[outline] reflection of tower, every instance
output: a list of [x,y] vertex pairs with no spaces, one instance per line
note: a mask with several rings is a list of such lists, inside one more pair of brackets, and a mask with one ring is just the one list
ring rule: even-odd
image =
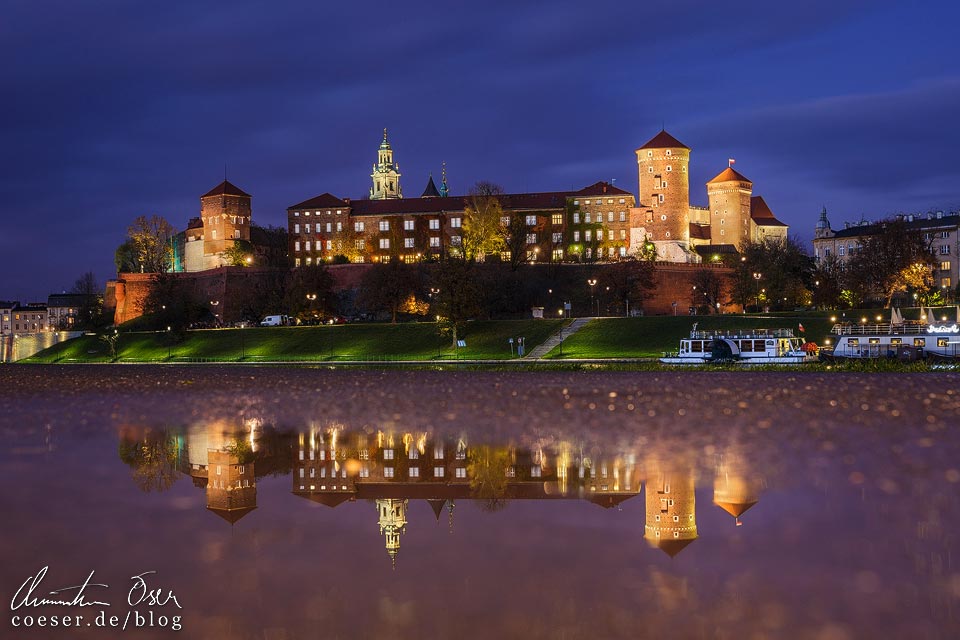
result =
[[758,503],[760,494],[760,483],[749,477],[745,471],[734,464],[724,461],[718,467],[714,487],[714,503],[735,518],[736,526],[741,526],[740,516],[754,505]]
[[646,488],[646,517],[644,537],[650,545],[659,548],[672,557],[678,553],[698,537],[695,515],[695,485],[693,471],[675,472],[669,469],[661,469],[654,466],[653,472],[649,477]]
[[256,508],[256,483],[254,473],[254,462],[242,462],[236,454],[225,451],[210,450],[208,454],[209,465],[206,492],[208,509],[232,524],[236,522]]
[[393,567],[396,568],[396,559],[400,546],[400,536],[404,533],[407,522],[406,515],[408,500],[389,498],[385,499],[377,499],[376,504],[378,511],[380,533],[385,536],[385,544],[387,552],[391,558]]

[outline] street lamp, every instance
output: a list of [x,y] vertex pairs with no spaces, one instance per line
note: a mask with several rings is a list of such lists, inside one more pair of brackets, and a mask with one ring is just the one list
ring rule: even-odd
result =
[[171,326],[168,326],[167,329],[168,352],[168,360],[170,360],[172,356],[172,343],[171,330]]
[[758,272],[753,272],[752,276],[756,283],[756,288],[757,292],[756,297],[756,304],[757,310],[759,313],[759,303],[760,285],[760,281],[762,278],[762,273]]
[[591,300],[590,307],[590,313],[593,313],[594,297],[594,288],[597,283],[597,280],[593,278],[587,280],[587,283],[590,287]]
[[217,313],[216,307],[220,304],[218,300],[211,300],[210,303],[211,307],[213,307],[213,313],[215,320],[216,324],[219,325],[220,323],[219,317]]

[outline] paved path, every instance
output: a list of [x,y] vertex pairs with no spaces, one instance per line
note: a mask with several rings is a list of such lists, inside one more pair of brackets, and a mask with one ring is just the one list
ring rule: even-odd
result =
[[579,330],[589,322],[593,318],[578,318],[570,324],[551,336],[540,345],[535,348],[528,353],[524,358],[531,359],[541,359],[554,348],[559,345],[562,339],[568,338]]

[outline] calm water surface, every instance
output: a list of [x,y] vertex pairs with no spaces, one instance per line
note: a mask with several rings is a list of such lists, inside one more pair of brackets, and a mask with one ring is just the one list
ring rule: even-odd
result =
[[[956,554],[960,521],[960,374],[672,373],[539,373],[342,371],[245,367],[32,367],[0,366],[0,479],[3,505],[0,636],[14,638],[515,638],[527,640],[593,638],[960,638],[960,567]],[[91,570],[107,588],[88,587],[85,598],[110,602],[110,607],[13,607],[17,588],[46,565],[49,569],[35,595],[82,583]],[[132,576],[146,571],[149,587],[172,591],[182,608],[127,604]],[[15,615],[85,615],[80,629],[12,627]],[[111,629],[84,626],[102,609],[109,615],[154,614],[154,627]]]

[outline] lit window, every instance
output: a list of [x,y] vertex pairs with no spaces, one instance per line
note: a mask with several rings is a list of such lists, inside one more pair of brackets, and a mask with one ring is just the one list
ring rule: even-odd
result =
[[436,230],[440,228],[440,223],[439,219],[434,218],[429,220],[429,229],[434,230]]
[[592,239],[592,231],[587,229],[584,233],[584,238],[586,242],[590,242]]
[[310,251],[311,249],[311,243],[310,241],[306,241],[305,244],[305,249],[306,251]]
[[432,247],[439,247],[440,245],[440,240],[439,236],[431,236],[429,240],[429,246]]
[[453,217],[450,221],[450,226],[453,228],[461,228],[462,225],[462,221],[460,217]]
[[580,222],[580,214],[574,211],[573,216],[573,223],[575,224],[579,224]]
[[525,219],[526,225],[529,226],[534,226],[537,224],[537,220],[536,215],[527,215]]
[[562,232],[554,232],[552,235],[552,242],[556,244],[562,242],[563,238],[563,236]]
[[300,227],[299,223],[295,223],[297,224],[294,224],[294,232],[295,234],[299,234],[300,232]]
[[573,233],[573,238],[574,242],[579,242],[580,240],[580,232],[575,230]]
[[612,223],[613,221],[614,223],[614,212],[608,212],[607,221]]
[[404,223],[404,230],[407,231],[413,231],[415,227],[415,224],[413,220],[405,220]]
[[415,239],[411,237],[409,237],[404,239],[404,247],[407,248],[414,248],[414,245]]
[[563,224],[563,218],[562,214],[552,214],[551,221],[554,226],[559,226]]
[[383,238],[379,240],[379,248],[382,249],[389,249],[390,247],[390,243],[389,239]]
[[455,471],[456,478],[458,478],[463,479],[467,477],[466,469],[461,467],[457,467]]
[[384,470],[384,477],[387,478],[393,478],[394,476],[394,468],[392,467],[385,467]]
[[536,244],[537,242],[537,234],[535,233],[528,233],[526,236],[526,243],[529,244]]
[[390,460],[394,459],[394,450],[392,449],[384,449],[384,459],[386,460]]
[[364,230],[364,222],[355,222],[354,225],[355,232],[363,232]]
[[307,222],[304,226],[304,230],[306,234],[310,234],[311,232],[311,225],[308,223]]
[[436,466],[435,468],[434,466],[434,477],[439,478],[445,477],[444,476],[444,467],[440,466]]
[[460,246],[462,242],[462,239],[460,235],[455,235],[450,237],[450,239],[451,245],[456,246]]
[[619,211],[619,221],[622,222],[626,222],[626,213],[625,211],[621,211],[620,213]]
[[584,215],[584,223],[588,224],[592,223],[592,214],[589,212],[585,212]]
[[390,227],[390,224],[388,220],[381,220],[379,223],[379,230],[382,231],[389,231]]
[[411,478],[415,478],[419,477],[419,468],[415,467],[413,467],[409,469],[409,477]]
[[355,248],[358,250],[364,250],[365,248],[365,240],[363,239],[359,239],[355,240]]
[[301,247],[300,245],[300,241],[295,241],[294,246],[295,244],[295,251],[300,251]]

